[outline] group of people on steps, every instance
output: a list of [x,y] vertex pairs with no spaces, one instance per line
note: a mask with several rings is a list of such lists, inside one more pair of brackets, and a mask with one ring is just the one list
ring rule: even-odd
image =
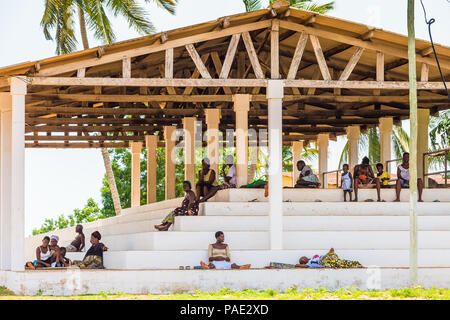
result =
[[[66,257],[66,252],[81,252],[85,246],[85,238],[82,225],[76,225],[77,236],[68,247],[58,247],[59,238],[55,235],[50,237],[46,236],[42,241],[42,245],[36,248],[36,260],[26,263],[26,267],[30,269],[49,267],[69,267],[73,265],[82,268],[103,268],[103,252],[109,250],[101,241],[101,236],[98,231],[92,232],[90,240],[91,244],[82,261],[72,261]],[[199,203],[204,202],[212,197],[220,190],[237,187],[237,172],[233,156],[228,155],[222,170],[224,180],[223,184],[218,184],[215,171],[210,168],[210,161],[206,158],[202,160],[202,169],[198,172],[199,179],[195,187],[196,193],[192,190],[191,181],[183,181],[185,196],[180,207],[176,208],[165,217],[160,225],[155,225],[155,229],[166,232],[174,222],[176,216],[188,215],[193,216],[198,215]],[[341,185],[344,192],[344,201],[347,201],[347,194],[351,202],[353,190],[355,194],[354,201],[358,201],[358,190],[362,188],[377,188],[377,200],[381,202],[380,188],[389,188],[390,175],[384,169],[381,163],[376,164],[377,174],[373,172],[369,159],[364,157],[361,164],[356,165],[352,174],[347,163],[343,165],[343,172],[341,176]],[[275,262],[271,262],[267,268],[362,268],[360,262],[340,259],[332,248],[326,255],[315,255],[310,258],[302,256],[299,260],[299,264],[293,265]],[[229,246],[224,243],[224,233],[219,231],[215,234],[216,242],[208,246],[208,263],[201,261],[200,266],[204,269],[250,269],[250,263],[241,266],[231,262]],[[300,160],[296,164],[300,174],[294,188],[320,188],[320,183],[318,178],[304,161]],[[400,193],[402,188],[409,188],[409,153],[403,153],[402,162],[397,169],[397,180],[395,185],[396,195],[395,201],[400,201]],[[245,185],[240,188],[265,188],[265,196],[268,197],[268,182],[262,178]],[[423,183],[422,179],[418,179],[418,201],[422,202]]]

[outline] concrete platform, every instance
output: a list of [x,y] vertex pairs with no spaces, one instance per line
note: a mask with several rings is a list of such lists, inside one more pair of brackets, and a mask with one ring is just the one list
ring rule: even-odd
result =
[[[101,291],[120,292],[128,294],[151,294],[188,293],[198,290],[205,292],[218,291],[225,287],[235,290],[253,289],[258,290],[269,288],[278,291],[283,291],[290,287],[303,288],[317,288],[324,287],[330,290],[336,290],[347,287],[363,289],[387,290],[385,289],[408,287],[409,270],[405,268],[369,268],[367,269],[343,269],[337,270],[325,269],[265,270],[130,270],[81,270],[77,269],[15,272],[7,271],[0,271],[0,285],[5,286],[19,295],[34,295],[39,293],[45,295],[66,295],[97,294]],[[450,288],[450,268],[420,268],[418,273],[419,277],[419,284],[426,288],[434,287],[443,288]]]
[[[112,251],[104,253],[104,264],[106,268],[113,269],[179,269],[179,266],[194,266],[199,265],[200,261],[206,261],[207,257],[207,251],[206,248],[202,250],[183,250],[161,251],[157,250],[151,251]],[[314,249],[292,250],[231,250],[231,260],[239,265],[251,263],[253,268],[262,268],[268,265],[272,261],[292,264],[296,264],[301,256],[311,256],[315,254],[325,254],[329,249]],[[409,267],[409,249],[340,249],[336,251],[342,259],[359,260],[364,266],[395,267]],[[450,249],[419,249],[419,266],[424,267],[450,267]],[[74,260],[82,260],[85,253],[68,253],[68,257]]]
[[[324,202],[343,202],[343,193],[342,189],[300,189],[288,188],[283,190],[283,201],[290,200],[294,202],[313,202],[316,200],[320,200]],[[264,198],[264,189],[244,189],[238,188],[236,189],[228,189],[219,191],[216,196],[215,196],[208,201],[213,202],[244,202],[256,199],[263,202],[267,202],[269,198]],[[450,202],[450,189],[424,189],[423,194],[423,200],[426,202],[431,202],[437,200],[444,202]],[[360,189],[358,193],[359,201],[363,201],[369,199],[376,200],[376,189]],[[390,202],[395,199],[395,189],[381,189],[381,199]],[[409,189],[402,189],[400,201],[405,202],[409,201]]]

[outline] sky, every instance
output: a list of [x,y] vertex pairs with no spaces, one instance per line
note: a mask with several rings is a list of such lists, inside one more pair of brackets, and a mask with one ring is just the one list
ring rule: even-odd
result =
[[[62,214],[67,215],[72,213],[74,208],[83,208],[90,196],[100,203],[101,199],[100,190],[105,172],[100,150],[95,149],[89,150],[26,149],[25,231],[26,235],[31,234],[32,229],[40,226],[46,218],[55,218]],[[44,38],[40,24],[45,0],[0,0],[0,67],[55,56],[55,44]],[[407,10],[407,0],[336,0],[336,7],[329,15],[348,20],[362,23],[405,35],[407,34],[406,14]],[[153,4],[147,6],[150,18],[158,32],[213,20],[223,16],[239,13],[245,11],[241,0],[180,0],[175,17],[158,8]],[[446,0],[423,0],[428,12],[428,17],[437,19],[432,29],[435,42],[450,47],[450,37],[447,32],[450,28],[450,3]],[[126,20],[111,18],[118,42],[140,36],[135,31],[129,28]],[[328,165],[329,170],[337,169],[339,155],[346,140],[343,136],[336,142],[330,141]],[[428,39],[427,27],[424,21],[423,13],[420,3],[416,0],[416,38]],[[100,44],[91,38],[90,43],[92,47]],[[409,131],[409,126],[404,122],[404,128]],[[313,163],[313,168],[318,165]],[[322,3],[328,1],[316,1]]]

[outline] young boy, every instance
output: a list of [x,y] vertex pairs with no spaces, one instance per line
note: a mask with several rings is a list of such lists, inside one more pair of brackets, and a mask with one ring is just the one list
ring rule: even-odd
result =
[[66,248],[68,252],[81,252],[85,246],[85,236],[83,233],[83,226],[81,225],[77,225],[75,230],[77,234],[75,238],[70,245],[66,246],[68,247]]
[[390,176],[388,172],[383,170],[383,164],[381,163],[377,163],[376,166],[377,172],[377,176],[380,181],[380,187],[383,188],[387,188],[389,187],[388,183],[389,185]]
[[343,188],[344,194],[344,199],[345,203],[347,201],[346,198],[347,192],[349,195],[350,201],[352,201],[352,196],[353,188],[352,190],[353,180],[352,175],[349,171],[349,166],[348,164],[344,164],[343,167],[343,172],[341,178],[342,190]]
[[71,260],[65,257],[66,253],[66,249],[65,247],[61,247],[60,249],[60,253],[58,259],[59,260],[54,262],[50,265],[53,267],[70,267],[72,264]]

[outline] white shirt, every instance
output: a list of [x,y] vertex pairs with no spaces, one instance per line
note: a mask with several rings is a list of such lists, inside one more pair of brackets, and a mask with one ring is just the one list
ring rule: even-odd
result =
[[230,168],[229,166],[228,172],[226,176],[231,178],[229,182],[231,184],[236,185],[237,183],[237,173],[236,166],[233,164]]
[[305,165],[301,171],[302,172],[300,172],[302,176],[306,176],[306,172],[310,171],[310,174],[312,174],[312,171],[310,167],[306,165]]

